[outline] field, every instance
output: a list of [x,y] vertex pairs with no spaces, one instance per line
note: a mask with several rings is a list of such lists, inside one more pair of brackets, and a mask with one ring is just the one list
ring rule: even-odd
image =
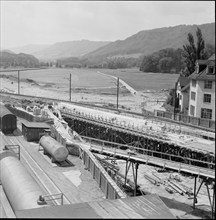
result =
[[[123,87],[120,83],[118,104],[122,108],[129,109],[133,111],[140,112],[143,107],[147,110],[152,111],[155,109],[164,109],[162,106],[163,102],[167,97],[169,88],[173,88],[178,76],[173,74],[147,73],[140,72],[138,69],[120,69],[116,70],[100,69],[61,69],[53,68],[49,69],[20,71],[20,92],[21,94],[62,99],[63,100],[70,100],[69,78],[71,73],[71,101],[100,104],[101,105],[116,107],[117,105],[117,93],[116,78],[112,76],[117,76],[126,83]],[[2,77],[1,78],[1,91],[5,91],[14,93],[18,93],[18,88],[17,71],[13,72],[1,72]],[[137,91],[136,96],[134,93],[130,93],[128,85]],[[158,104],[157,100],[161,100]]]
[[[110,77],[97,73],[100,72],[114,76],[118,76],[124,81],[136,90],[140,91],[153,90],[153,91],[157,90],[173,88],[176,81],[179,75],[175,74],[145,73],[141,72],[137,69],[109,70],[111,69],[77,69],[48,69],[36,70],[24,71],[20,72],[20,79],[31,79],[38,83],[39,85],[44,86],[48,86],[55,85],[60,88],[64,90],[69,87],[69,78],[71,73],[72,78],[71,82],[72,88],[88,89],[91,88],[116,88],[116,80]],[[0,74],[6,74],[13,75],[17,77],[17,72],[3,72]]]
[[179,74],[155,73],[146,73],[142,72],[137,69],[126,69],[120,70],[122,69],[114,70],[106,69],[102,69],[98,71],[108,74],[119,77],[120,78],[136,90],[140,91],[153,90],[157,90],[174,88],[175,83],[177,80],[179,76]]

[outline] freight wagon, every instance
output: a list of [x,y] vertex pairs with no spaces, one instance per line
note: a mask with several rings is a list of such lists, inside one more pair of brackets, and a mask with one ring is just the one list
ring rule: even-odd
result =
[[17,117],[12,113],[2,104],[0,104],[0,129],[1,129],[3,133],[8,134],[13,133],[14,130],[17,129]]

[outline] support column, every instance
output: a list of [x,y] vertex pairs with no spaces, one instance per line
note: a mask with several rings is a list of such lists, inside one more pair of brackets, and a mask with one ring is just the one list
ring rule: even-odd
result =
[[137,183],[138,175],[138,171],[139,163],[136,163],[135,166],[135,172],[136,170],[135,175],[135,197],[136,195]]
[[126,164],[125,177],[125,186],[127,182],[127,176],[131,163],[129,160],[129,164],[128,166],[128,161],[127,159]]
[[212,210],[212,219],[215,219],[214,212],[215,214],[215,210],[213,209],[215,209],[214,204],[215,206],[215,183],[213,186],[213,193],[212,204],[212,208],[211,206]]
[[197,176],[195,176],[194,189],[194,194],[193,207],[195,210],[195,203],[197,203],[196,194],[196,184]]

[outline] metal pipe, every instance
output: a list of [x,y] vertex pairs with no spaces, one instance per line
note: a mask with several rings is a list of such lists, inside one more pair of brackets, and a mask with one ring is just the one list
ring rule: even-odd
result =
[[188,192],[186,190],[182,188],[179,184],[172,182],[170,182],[182,191],[182,192],[186,194]]
[[171,187],[177,192],[181,195],[183,195],[183,192],[177,187],[170,182],[168,183],[170,187]]

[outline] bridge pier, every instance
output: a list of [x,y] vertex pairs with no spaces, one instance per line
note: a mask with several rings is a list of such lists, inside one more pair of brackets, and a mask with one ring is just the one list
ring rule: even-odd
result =
[[136,196],[137,192],[137,187],[138,171],[139,164],[138,162],[134,162],[129,160],[126,160],[126,164],[125,175],[125,186],[127,182],[127,175],[130,168],[131,166],[132,168],[134,183],[134,196]]

